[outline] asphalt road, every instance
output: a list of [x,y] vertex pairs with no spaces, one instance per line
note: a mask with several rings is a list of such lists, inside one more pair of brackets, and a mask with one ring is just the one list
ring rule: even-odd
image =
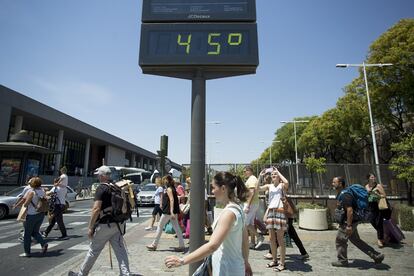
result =
[[[57,239],[61,234],[59,230],[52,230],[47,239],[49,246],[48,252],[43,256],[40,252],[40,244],[32,244],[32,252],[33,256],[29,258],[21,257],[23,251],[23,243],[18,241],[19,233],[22,228],[21,223],[16,222],[16,217],[10,217],[0,221],[0,275],[38,275],[47,271],[52,267],[65,261],[83,252],[86,254],[88,246],[87,231],[90,214],[90,210],[93,200],[75,201],[64,217],[64,221],[66,226],[69,239],[61,241]],[[133,231],[134,227],[148,219],[151,215],[152,207],[140,207],[140,217],[138,218],[133,213],[133,221],[127,223],[127,231]],[[42,231],[48,225],[46,217],[41,228]]]

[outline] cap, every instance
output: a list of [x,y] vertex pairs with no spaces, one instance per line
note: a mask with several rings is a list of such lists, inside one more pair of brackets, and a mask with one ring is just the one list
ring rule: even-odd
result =
[[97,175],[110,175],[112,173],[109,167],[108,166],[104,166],[104,165],[100,167],[95,170],[94,174]]

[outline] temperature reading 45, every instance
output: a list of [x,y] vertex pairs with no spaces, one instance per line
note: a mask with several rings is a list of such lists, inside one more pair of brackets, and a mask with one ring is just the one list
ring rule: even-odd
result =
[[[221,55],[221,49],[223,44],[228,44],[224,46],[238,46],[242,44],[243,38],[243,33],[230,33],[226,34],[218,33],[208,33],[207,40],[208,45],[208,50],[207,55]],[[186,34],[177,34],[177,45],[185,47],[185,53],[189,55],[191,50],[192,34],[190,33]]]

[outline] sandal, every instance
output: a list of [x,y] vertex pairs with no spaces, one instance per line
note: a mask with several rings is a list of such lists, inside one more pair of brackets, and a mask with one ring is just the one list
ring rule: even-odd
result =
[[156,251],[157,247],[156,245],[152,244],[150,245],[146,245],[147,249],[150,251]]
[[278,262],[277,261],[273,261],[269,263],[265,266],[268,268],[277,267],[278,266]]
[[285,266],[283,265],[279,265],[272,270],[276,272],[281,272],[281,271],[285,270]]

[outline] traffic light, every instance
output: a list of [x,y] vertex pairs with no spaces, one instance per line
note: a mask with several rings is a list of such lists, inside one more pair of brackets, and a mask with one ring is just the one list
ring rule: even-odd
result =
[[166,135],[162,135],[161,138],[160,149],[164,156],[168,156],[168,136]]

